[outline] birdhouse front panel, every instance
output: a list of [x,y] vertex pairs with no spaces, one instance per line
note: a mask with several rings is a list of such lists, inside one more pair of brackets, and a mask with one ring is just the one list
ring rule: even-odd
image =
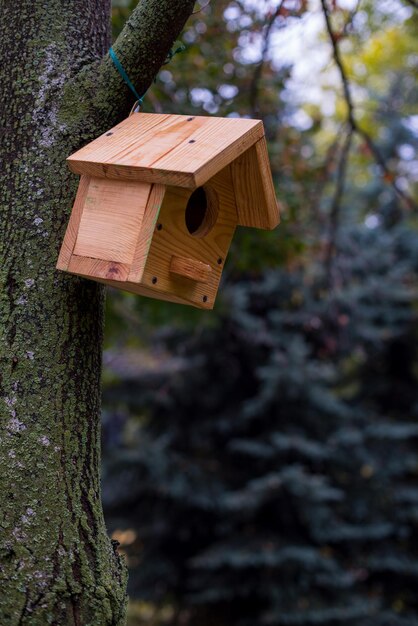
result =
[[175,294],[189,304],[203,308],[213,308],[224,264],[237,224],[237,213],[234,193],[231,183],[231,175],[229,166],[203,186],[193,191],[176,187],[168,187],[163,202],[150,248],[141,283],[145,286],[152,286],[162,294]]
[[92,179],[91,178],[82,211],[81,219],[73,254],[79,256],[85,256],[105,260],[129,264],[133,261],[135,250],[137,234],[141,229],[146,207],[152,185],[145,183]]
[[204,308],[213,307],[225,260],[237,224],[269,229],[277,226],[279,215],[268,159],[262,122],[256,120],[167,115],[141,114],[137,113],[68,158],[70,169],[81,175],[80,185],[56,268],[136,293]]

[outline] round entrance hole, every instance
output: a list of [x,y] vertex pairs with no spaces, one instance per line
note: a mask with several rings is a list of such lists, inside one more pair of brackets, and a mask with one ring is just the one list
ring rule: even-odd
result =
[[186,226],[190,234],[197,237],[205,237],[212,229],[217,221],[219,205],[216,192],[211,188],[207,186],[197,188],[191,195],[187,204],[185,214],[185,220]]

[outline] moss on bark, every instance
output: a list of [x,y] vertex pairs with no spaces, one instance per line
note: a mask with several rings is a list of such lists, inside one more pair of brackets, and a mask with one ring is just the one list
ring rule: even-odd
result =
[[[120,119],[130,107],[130,95],[104,56],[109,46],[109,0],[50,0],[43,2],[1,0],[0,49],[2,64],[0,71],[1,130],[0,157],[0,584],[0,623],[10,625],[55,625],[96,626],[125,624],[126,605],[126,569],[106,534],[100,498],[100,377],[103,324],[103,289],[96,284],[55,271],[55,264],[77,185],[77,178],[69,172],[64,160],[70,153]],[[175,30],[166,18],[162,32],[159,27],[146,34],[150,56],[140,58],[137,64],[148,81],[193,7],[191,2],[143,0],[128,28],[141,40],[142,34],[135,20],[147,7],[156,22],[182,3],[182,17],[176,21]],[[138,48],[130,37],[124,56],[122,39],[117,48],[129,68],[133,67]]]

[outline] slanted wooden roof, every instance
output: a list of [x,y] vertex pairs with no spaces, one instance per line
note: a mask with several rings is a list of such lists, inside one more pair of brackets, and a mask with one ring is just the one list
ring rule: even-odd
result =
[[122,180],[134,180],[193,189],[203,185],[217,173],[233,162],[232,173],[235,190],[238,198],[243,197],[238,207],[239,224],[263,228],[274,228],[279,221],[278,211],[265,144],[263,123],[259,120],[158,114],[135,113],[115,127],[69,157],[68,164],[72,172],[99,178],[108,178]]

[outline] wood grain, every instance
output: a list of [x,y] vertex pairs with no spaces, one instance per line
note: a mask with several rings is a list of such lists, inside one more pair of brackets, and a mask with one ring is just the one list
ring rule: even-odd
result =
[[165,194],[165,186],[156,184],[152,186],[139,233],[138,233],[133,261],[132,262],[128,280],[134,283],[140,283],[141,281],[155,228]]
[[120,124],[68,158],[69,167],[73,172],[93,176],[127,180],[138,180],[193,189],[201,185],[264,136],[262,121],[237,118],[224,118],[136,113]]
[[272,229],[276,227],[280,220],[279,208],[275,193],[268,156],[266,141],[264,137],[249,149],[231,164],[232,179],[236,196],[238,215],[238,223],[243,226],[265,229]]
[[[225,259],[237,224],[267,229],[275,228],[279,221],[279,211],[273,184],[262,123],[255,120],[229,119],[146,114],[135,114],[69,158],[72,171],[84,172],[56,267],[135,293],[207,309],[213,308]],[[216,219],[212,229],[211,219],[205,222],[207,228],[189,232],[186,225],[185,210],[193,190],[203,185]]]
[[116,181],[101,179],[91,179],[85,199],[75,247],[73,252],[75,255],[121,263],[131,264],[134,257],[138,235],[140,231],[151,188],[149,184],[144,183]]
[[185,277],[200,283],[207,283],[210,277],[212,270],[211,266],[209,264],[203,263],[194,259],[175,256],[173,256],[170,263],[170,267],[169,271],[174,274]]
[[[186,189],[171,187],[167,189],[158,222],[163,227],[155,232],[151,245],[141,284],[151,290],[155,290],[155,297],[172,294],[179,298],[202,308],[212,308],[215,299],[224,263],[237,223],[237,216],[234,192],[232,186],[230,168],[228,166],[208,183],[217,195],[219,203],[218,217],[215,227],[204,237],[195,237],[188,232],[185,220],[185,210],[191,191]],[[212,270],[208,277],[207,283],[193,281],[188,278],[170,273],[172,255],[182,258],[190,258],[211,266]]]
[[203,302],[198,304],[172,294],[161,292],[155,289],[151,289],[143,285],[129,282],[121,282],[113,280],[109,280],[98,278],[94,278],[95,281],[108,286],[138,295],[170,302],[183,305],[193,306],[196,308],[209,310],[213,308],[215,302]]
[[129,265],[100,260],[92,258],[82,257],[76,255],[72,255],[68,269],[69,272],[89,278],[126,281],[129,273]]
[[79,185],[74,204],[61,248],[57,263],[56,268],[63,271],[67,270],[69,265],[76,241],[84,204],[90,182],[90,178],[86,176],[82,176]]

